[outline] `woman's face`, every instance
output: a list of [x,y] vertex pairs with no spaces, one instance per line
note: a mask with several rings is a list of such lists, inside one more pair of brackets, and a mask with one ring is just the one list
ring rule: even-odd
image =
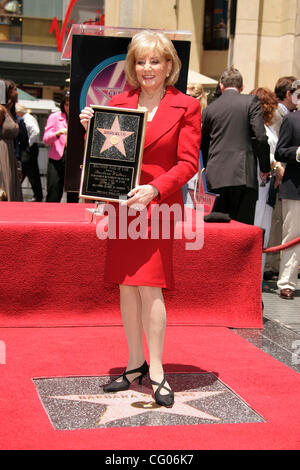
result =
[[164,86],[165,80],[168,74],[170,74],[172,68],[172,64],[171,60],[166,60],[166,58],[155,50],[146,53],[136,58],[136,63],[135,68],[137,79],[141,87],[147,91],[154,92]]

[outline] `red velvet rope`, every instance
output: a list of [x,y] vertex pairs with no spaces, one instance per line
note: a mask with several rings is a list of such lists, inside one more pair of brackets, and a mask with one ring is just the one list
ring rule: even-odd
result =
[[285,244],[273,247],[268,247],[270,248],[263,249],[263,253],[271,253],[276,252],[290,248],[295,245],[299,243],[300,243],[300,237],[297,238],[286,243]]

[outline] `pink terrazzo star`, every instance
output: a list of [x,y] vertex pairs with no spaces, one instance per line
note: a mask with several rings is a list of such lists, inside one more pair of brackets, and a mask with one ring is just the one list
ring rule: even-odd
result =
[[192,404],[188,403],[194,400],[224,393],[224,391],[219,391],[205,392],[197,391],[175,392],[175,402],[172,408],[161,407],[154,402],[151,395],[132,390],[122,392],[103,394],[52,396],[51,398],[74,401],[93,403],[106,406],[107,407],[97,422],[98,425],[104,425],[117,420],[128,418],[144,413],[152,411],[157,412],[162,412],[169,415],[173,415],[190,416],[210,420],[217,422],[222,421],[217,417],[209,414],[197,408]]
[[123,140],[133,134],[135,132],[129,131],[124,131],[120,129],[120,125],[119,123],[118,116],[116,116],[111,129],[96,128],[96,129],[104,135],[106,139],[100,151],[100,154],[114,145],[126,158],[126,154],[124,146]]

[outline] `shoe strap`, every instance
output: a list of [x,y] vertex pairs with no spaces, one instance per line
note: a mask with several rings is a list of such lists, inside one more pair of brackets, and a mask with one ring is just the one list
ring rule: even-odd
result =
[[145,364],[146,360],[140,367],[132,370],[126,371],[123,373],[123,377],[127,379],[125,380],[128,380],[125,376],[133,373],[140,372],[142,375],[144,371],[143,369],[145,366]]
[[150,380],[151,384],[154,385],[158,385],[158,390],[157,388],[156,393],[158,393],[159,394],[162,388],[163,388],[169,392],[172,392],[171,388],[169,388],[164,385],[166,382],[166,378],[164,377],[161,383],[159,383],[151,379]]
[[[124,381],[125,380],[129,386],[130,384],[130,382],[126,376],[126,372],[125,372],[118,378],[122,377]],[[117,378],[116,381],[118,380]]]

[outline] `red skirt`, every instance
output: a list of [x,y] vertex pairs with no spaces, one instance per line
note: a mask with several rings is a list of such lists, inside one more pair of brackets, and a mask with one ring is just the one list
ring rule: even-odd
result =
[[[173,268],[173,255],[174,221],[169,221],[169,230],[170,236],[165,230],[163,236],[168,238],[162,238],[162,233],[161,220],[158,238],[156,233],[155,239],[151,234],[150,220],[147,226],[135,240],[131,237],[128,229],[126,239],[120,238],[120,232],[118,228],[118,223],[119,219],[113,219],[109,223],[116,223],[116,230],[113,237],[109,236],[107,242],[107,253],[105,267],[105,281],[124,285],[141,286],[151,286],[172,289],[174,285]],[[135,217],[128,217],[128,221],[127,228],[130,228],[130,223],[134,222]]]

